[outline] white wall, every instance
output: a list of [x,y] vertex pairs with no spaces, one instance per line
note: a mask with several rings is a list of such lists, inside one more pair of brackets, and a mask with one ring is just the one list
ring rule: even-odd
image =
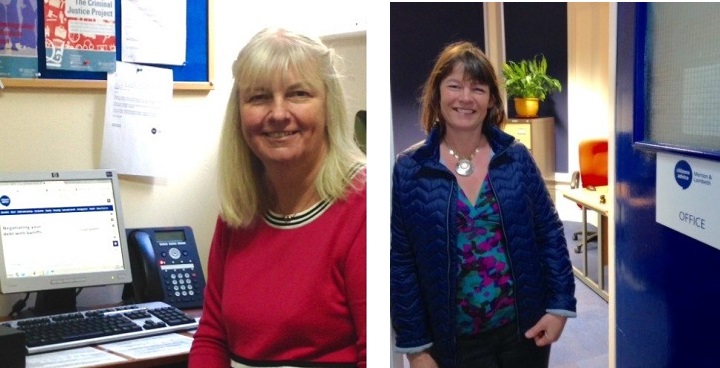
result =
[[[579,170],[578,146],[581,140],[596,137],[607,137],[611,138],[614,124],[614,99],[611,91],[610,64],[611,66],[609,29],[610,3],[568,3],[568,122],[568,160],[569,164],[567,176],[556,175],[557,182],[555,199],[561,216],[564,220],[581,221],[581,212],[575,204],[563,198],[561,191],[569,188],[570,174]],[[590,216],[590,222],[595,222],[594,216]]]
[[[366,80],[365,13],[356,6],[339,2],[324,6],[322,13],[301,3],[256,2],[249,8],[244,3],[215,0],[211,10],[214,81],[215,89],[208,93],[176,92],[173,100],[171,128],[180,149],[175,152],[178,170],[163,180],[141,180],[131,177],[121,177],[122,202],[127,227],[186,225],[192,226],[204,267],[219,207],[216,192],[216,152],[225,105],[232,83],[230,65],[245,42],[261,28],[275,26],[284,27],[323,37],[345,60],[341,67],[346,77],[344,83],[350,102],[350,120],[357,109],[366,109]],[[98,168],[102,143],[105,91],[7,88],[0,91],[0,171],[73,170]],[[119,300],[121,288],[87,288],[80,296],[80,305]],[[0,315],[7,315],[13,303],[25,295],[0,295]]]

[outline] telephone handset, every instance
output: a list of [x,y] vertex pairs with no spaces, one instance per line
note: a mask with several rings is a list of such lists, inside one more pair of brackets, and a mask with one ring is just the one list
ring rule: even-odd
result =
[[202,307],[205,285],[205,281],[192,229],[186,226],[179,227],[165,227],[126,229],[128,245],[131,263],[133,284],[126,284],[123,291],[123,300],[133,303],[153,301],[162,301],[181,309]]

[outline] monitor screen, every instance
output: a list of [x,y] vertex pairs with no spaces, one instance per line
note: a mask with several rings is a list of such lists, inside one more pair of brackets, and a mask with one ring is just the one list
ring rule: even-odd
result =
[[119,182],[115,173],[108,170],[93,170],[89,171],[18,173],[0,173],[0,293],[10,293],[64,289],[127,283],[132,281],[121,206]]

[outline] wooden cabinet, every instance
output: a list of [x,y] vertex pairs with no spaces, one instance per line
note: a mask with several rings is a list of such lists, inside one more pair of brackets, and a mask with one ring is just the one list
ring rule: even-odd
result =
[[513,118],[509,119],[506,123],[503,130],[517,139],[529,149],[539,168],[545,180],[554,180],[555,172],[555,145],[554,118],[550,117],[544,117],[542,118],[525,119]]

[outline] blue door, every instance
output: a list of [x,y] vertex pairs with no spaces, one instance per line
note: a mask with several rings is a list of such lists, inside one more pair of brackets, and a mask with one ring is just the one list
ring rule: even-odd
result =
[[616,125],[616,181],[615,188],[616,254],[616,306],[617,367],[720,367],[720,359],[717,354],[720,343],[720,251],[655,222],[656,200],[656,152],[640,148],[633,144],[634,126],[644,118],[645,100],[639,93],[635,82],[644,72],[645,62],[636,62],[636,55],[644,50],[636,45],[639,33],[644,33],[645,29],[638,17],[645,9],[636,3],[618,3],[618,27]]

